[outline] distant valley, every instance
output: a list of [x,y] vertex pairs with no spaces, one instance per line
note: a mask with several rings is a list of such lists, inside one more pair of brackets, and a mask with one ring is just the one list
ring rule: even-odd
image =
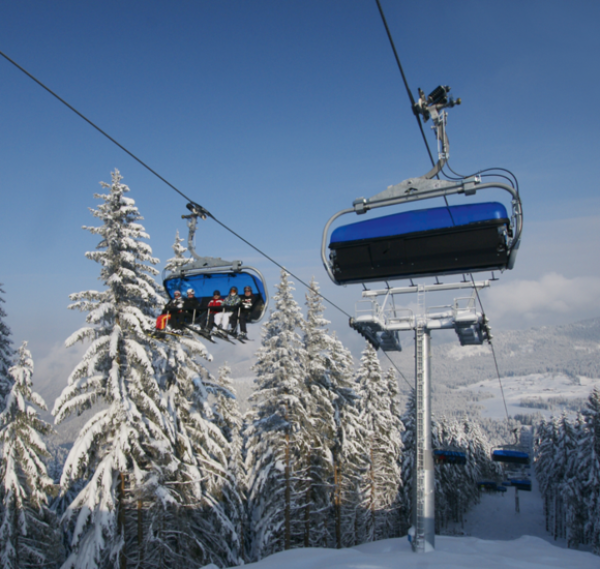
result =
[[[593,388],[600,385],[600,317],[562,326],[534,328],[527,330],[499,332],[492,338],[510,415],[559,415],[563,410],[572,413],[580,408]],[[452,414],[479,414],[483,417],[504,420],[505,414],[491,350],[487,345],[462,347],[455,341],[436,345],[436,333],[432,334],[432,402],[434,414],[438,416]],[[251,370],[254,359],[246,348],[240,360],[228,363],[242,410],[248,409],[248,399],[254,390],[254,377]],[[392,360],[405,376],[399,379],[401,407],[414,381],[414,350],[411,338],[407,335],[403,340],[403,352],[390,355]],[[74,418],[58,427],[60,442],[66,442],[73,439],[89,415]],[[207,368],[215,375],[222,362],[214,361]],[[44,393],[50,407],[58,393]],[[380,360],[384,368],[389,367],[389,361],[381,353]],[[252,347],[257,350],[260,345],[257,341]],[[354,354],[357,362],[361,354]]]

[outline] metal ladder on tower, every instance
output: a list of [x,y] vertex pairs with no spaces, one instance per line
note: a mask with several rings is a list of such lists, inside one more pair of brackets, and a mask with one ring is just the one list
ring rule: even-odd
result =
[[414,551],[425,552],[425,528],[424,524],[425,512],[425,440],[424,434],[425,430],[424,403],[424,359],[423,342],[425,322],[425,290],[419,284],[417,296],[417,307],[415,337],[416,379],[416,407],[417,413],[416,436],[416,470],[417,474],[416,497],[415,539],[412,543]]

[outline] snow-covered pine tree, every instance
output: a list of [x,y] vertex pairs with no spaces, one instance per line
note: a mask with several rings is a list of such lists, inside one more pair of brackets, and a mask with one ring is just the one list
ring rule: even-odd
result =
[[555,520],[554,537],[567,538],[567,496],[563,491],[565,485],[568,484],[567,475],[571,454],[576,452],[577,442],[575,428],[565,412],[557,421],[557,436],[554,458],[553,471],[552,475],[556,485],[555,502],[556,519]]
[[[343,453],[348,450],[348,443],[344,441],[345,428],[344,421],[355,418],[355,427],[358,420],[355,404],[357,398],[352,383],[353,362],[350,354],[334,336],[330,335],[326,327],[330,323],[323,316],[324,309],[318,285],[313,277],[306,295],[307,315],[303,338],[307,356],[307,398],[305,404],[313,419],[311,438],[311,452],[306,456],[307,468],[305,500],[305,546],[330,546],[334,535],[337,548],[342,546],[341,518],[342,492],[341,478],[342,474],[341,465]],[[335,521],[333,527],[329,520]]]
[[439,530],[445,527],[451,522],[461,522],[465,513],[479,501],[479,493],[477,489],[477,482],[483,479],[496,478],[500,473],[490,460],[488,445],[481,430],[475,422],[465,416],[460,422],[454,418],[443,417],[440,421],[434,423],[434,448],[463,451],[466,455],[466,465],[446,464],[438,464],[435,469],[436,497],[436,524]]
[[[247,483],[243,453],[243,442],[242,435],[244,424],[231,377],[231,369],[226,362],[219,369],[213,396],[212,414],[213,420],[219,428],[225,439],[224,452],[227,458],[226,471],[220,493],[220,499],[225,515],[234,529],[236,547],[234,549],[239,557],[243,558],[245,542],[245,517],[246,487]],[[238,558],[237,565],[241,562]]]
[[65,514],[65,522],[71,525],[71,553],[65,566],[89,569],[117,564],[125,568],[128,537],[125,533],[126,507],[132,498],[152,494],[153,499],[164,502],[171,496],[161,483],[171,477],[180,465],[173,455],[168,421],[162,396],[153,367],[155,345],[145,332],[153,327],[156,308],[162,301],[154,277],[158,272],[153,266],[157,263],[148,244],[141,240],[149,238],[139,221],[141,217],[133,200],[125,195],[130,189],[121,182],[120,172],[112,172],[112,184],[101,183],[108,193],[94,195],[103,202],[91,213],[103,223],[98,227],[83,227],[102,239],[95,250],[85,256],[101,265],[100,278],[106,290],[100,292],[92,290],[71,295],[71,308],[87,312],[87,325],[76,332],[66,342],[67,346],[89,339],[90,344],[83,358],[70,375],[67,386],[55,403],[53,413],[58,424],[72,413],[79,413],[92,408],[97,401],[103,401],[107,406],[96,412],[83,427],[68,456],[61,480],[62,494],[82,479],[86,483]]
[[584,413],[586,424],[585,435],[586,439],[580,449],[583,488],[582,492],[586,511],[588,515],[585,525],[586,542],[592,545],[594,553],[600,556],[600,390],[596,387],[589,397]]
[[306,385],[306,353],[297,329],[304,327],[301,311],[292,294],[293,289],[286,272],[282,271],[277,293],[274,297],[275,307],[263,329],[262,344],[256,355],[257,361],[253,369],[256,374],[256,389],[251,399],[253,405],[250,422],[246,430],[249,514],[252,537],[251,560],[256,560],[280,550],[303,544],[304,524],[299,515],[303,508],[303,458],[307,453],[311,444],[306,434],[312,432],[312,421],[304,405]]
[[[242,494],[232,464],[231,443],[221,428],[219,402],[232,394],[212,380],[200,361],[211,358],[203,344],[194,337],[175,338],[167,335],[157,346],[154,365],[165,402],[175,456],[179,462],[179,467],[166,482],[170,490],[168,507],[159,502],[144,504],[143,512],[137,514],[145,519],[133,529],[143,533],[143,547],[137,553],[138,563],[149,563],[150,559],[159,560],[161,566],[186,567],[192,562],[202,565],[214,563],[220,566],[239,565],[242,561]],[[177,233],[173,249],[176,255],[167,261],[166,268],[172,270],[182,266],[189,261],[184,257],[185,250]],[[224,412],[225,420],[231,420],[236,411],[231,408],[231,416]],[[210,399],[211,393],[217,404],[211,406]]]
[[389,514],[386,519],[387,525],[385,532],[389,537],[397,537],[405,535],[410,526],[410,522],[404,499],[404,491],[402,479],[403,445],[402,440],[404,432],[404,426],[400,416],[398,395],[399,397],[398,380],[395,369],[390,366],[384,376],[384,381],[388,385],[390,411],[393,423],[393,430],[398,433],[400,440],[400,451],[396,459],[398,471],[400,475],[398,482],[397,494],[393,504],[391,505]]
[[9,369],[9,376],[12,381],[11,389],[6,398],[6,407],[0,415],[0,475],[1,485],[0,560],[3,568],[8,569],[27,567],[58,567],[62,561],[61,536],[57,530],[55,516],[47,507],[48,495],[54,494],[53,480],[48,476],[44,461],[49,455],[41,436],[51,433],[50,425],[41,420],[33,404],[45,410],[45,402],[32,388],[33,361],[25,341],[18,351],[18,362]]
[[327,522],[332,506],[332,498],[329,489],[333,474],[330,444],[334,439],[335,429],[334,414],[327,367],[327,357],[330,345],[330,339],[325,328],[329,322],[323,318],[323,307],[314,276],[306,295],[307,317],[304,327],[303,341],[306,352],[306,387],[303,404],[312,419],[311,431],[305,434],[310,441],[308,453],[304,457],[305,480],[304,497],[304,547],[328,545],[328,526]]
[[338,396],[333,401],[335,424],[336,428],[332,456],[334,472],[333,489],[335,536],[335,546],[339,548],[357,545],[356,518],[356,511],[362,507],[363,494],[361,490],[363,477],[369,469],[364,450],[365,446],[366,431],[360,421],[359,406],[359,397],[354,388],[354,362],[350,352],[334,335],[330,358],[330,381],[335,385]]
[[365,518],[365,542],[388,537],[384,532],[388,524],[382,523],[390,514],[390,510],[395,503],[401,482],[401,469],[398,461],[402,448],[401,431],[391,412],[389,385],[382,377],[382,370],[375,350],[369,342],[361,357],[361,363],[356,376],[357,390],[360,396],[360,412],[361,422],[367,431],[365,452],[367,456],[369,468],[367,476],[365,492],[365,503],[367,510]]
[[222,396],[225,390],[207,379],[208,373],[199,363],[202,358],[209,358],[203,345],[193,338],[184,336],[180,339],[168,336],[161,345],[155,365],[160,386],[163,391],[174,450],[179,467],[164,483],[169,489],[169,502],[166,508],[162,503],[148,504],[144,551],[141,552],[147,565],[149,559],[159,560],[161,566],[186,567],[192,562],[199,565],[216,564],[220,567],[241,564],[241,531],[238,511],[242,501],[235,478],[229,468],[230,444],[217,423],[209,396]]
[[175,240],[172,248],[174,252],[174,256],[168,259],[165,264],[165,270],[173,271],[174,270],[180,268],[189,262],[189,258],[184,256],[187,250],[188,249],[180,244],[185,240],[179,236],[179,232],[177,229]]
[[465,474],[467,481],[467,486],[463,489],[463,503],[469,508],[479,502],[480,496],[478,491],[476,491],[477,482],[483,479],[496,479],[502,475],[502,468],[499,463],[491,461],[491,444],[478,421],[468,416],[464,416],[460,422],[461,429],[459,445],[466,449],[467,459]]
[[582,544],[586,543],[585,525],[589,514],[586,508],[585,499],[587,492],[586,484],[587,472],[587,460],[592,453],[586,434],[585,421],[582,414],[578,413],[573,424],[573,436],[576,447],[569,457],[563,481],[560,486],[564,497],[566,530],[567,546],[571,548],[577,548]]
[[599,492],[600,470],[598,435],[600,431],[600,394],[597,390],[590,395],[586,410],[572,422],[564,412],[560,418],[554,418],[550,421],[542,421],[536,430],[535,452],[536,475],[544,503],[546,518],[546,529],[556,537],[566,538],[568,547],[577,547],[581,544],[591,544],[595,552],[600,554],[600,517],[597,510],[600,505],[600,490]]
[[221,430],[230,446],[229,452],[231,461],[236,465],[234,470],[237,470],[242,457],[242,441],[243,419],[236,396],[236,392],[231,377],[231,369],[226,361],[218,370],[218,376],[215,383],[222,389],[217,389],[214,396],[213,411],[214,420]]
[[[0,410],[4,409],[4,399],[11,387],[8,371],[12,364],[14,353],[12,346],[10,327],[4,322],[7,315],[3,308],[0,304]],[[5,291],[2,289],[2,285],[0,282],[0,293],[4,294]],[[5,302],[1,295],[0,297],[0,303]]]
[[557,438],[556,425],[555,421],[546,421],[544,418],[536,428],[534,448],[534,456],[536,477],[542,497],[544,501],[544,509],[546,520],[546,530],[551,533],[555,525],[554,520],[555,516],[554,503],[555,482],[553,478],[554,461],[555,443]]
[[491,460],[492,445],[487,433],[484,429],[481,422],[481,417],[476,421],[466,416],[461,420],[464,444],[466,448],[468,457],[471,457],[472,463],[479,470],[469,475],[475,481],[483,479],[494,479],[502,475],[502,465]]

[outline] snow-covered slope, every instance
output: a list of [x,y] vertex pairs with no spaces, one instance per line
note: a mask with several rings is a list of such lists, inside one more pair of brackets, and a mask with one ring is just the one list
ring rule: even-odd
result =
[[[493,340],[500,370],[501,376],[522,376],[547,373],[562,374],[572,377],[582,376],[590,378],[600,378],[600,317],[563,326],[535,328],[527,330],[508,331],[495,334]],[[439,380],[449,384],[460,385],[472,384],[479,380],[496,377],[493,360],[488,346],[474,347],[460,347],[456,341],[452,343],[438,346],[435,350],[435,375]]]
[[[566,540],[554,541],[552,536],[546,531],[542,500],[536,478],[532,476],[532,492],[520,491],[516,494],[514,487],[509,487],[505,493],[484,493],[479,504],[466,514],[462,524],[455,524],[447,529],[444,533],[490,540],[502,541],[513,540],[526,536],[538,537],[548,542],[561,547],[566,547]],[[516,495],[518,496],[519,512],[516,511]]]
[[[579,409],[594,387],[600,385],[600,317],[568,325],[499,332],[494,337],[493,342],[510,414],[532,414],[559,415],[564,409],[570,412]],[[451,413],[480,411],[483,416],[499,419],[506,417],[491,350],[488,345],[461,347],[456,340],[440,344],[435,341],[443,332],[433,332],[432,337],[432,388],[433,410],[437,416]],[[413,346],[405,342],[404,351],[394,357],[394,363],[400,367],[411,384],[414,376],[414,361]],[[406,392],[408,385],[401,380],[400,387]]]
[[426,554],[414,554],[407,539],[389,539],[340,550],[328,549],[296,549],[278,553],[246,567],[254,569],[448,569],[505,569],[509,567],[513,569],[543,569],[572,567],[578,569],[598,569],[599,558],[591,553],[563,549],[556,547],[537,537],[525,536],[513,541],[491,541],[473,538],[437,536],[436,541],[436,550]]
[[[508,409],[509,415],[540,413],[547,417],[560,414],[562,410],[572,411],[580,409],[591,392],[596,387],[600,387],[600,378],[570,377],[562,373],[540,373],[523,376],[512,376],[502,378],[501,382]],[[500,384],[496,378],[476,382],[475,384],[459,387],[458,392],[468,391],[476,396],[483,416],[495,418],[505,418],[505,412],[502,400]]]
[[589,552],[566,549],[564,539],[554,543],[545,529],[542,503],[535,480],[532,492],[519,492],[520,513],[515,512],[515,491],[511,487],[506,494],[484,494],[480,503],[467,515],[463,525],[458,524],[449,530],[462,536],[435,536],[435,551],[427,554],[414,554],[406,538],[384,540],[342,550],[324,549],[297,549],[279,553],[246,567],[254,569],[421,569],[486,569],[491,568],[538,569],[571,567],[575,569],[598,569],[600,558]]

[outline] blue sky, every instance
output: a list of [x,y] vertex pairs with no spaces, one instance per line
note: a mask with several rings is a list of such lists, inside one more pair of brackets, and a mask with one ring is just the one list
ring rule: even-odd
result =
[[[22,1],[0,3],[0,48],[194,200],[305,280],[315,275],[325,293],[351,313],[361,287],[338,288],[328,282],[319,257],[322,228],[331,215],[361,196],[372,196],[392,184],[427,172],[429,162],[374,0],[87,1]],[[596,173],[599,121],[597,112],[600,3],[592,1],[432,1],[425,4],[381,0],[412,91],[448,84],[464,104],[450,111],[451,165],[462,173],[496,165],[513,170],[520,181],[526,224],[518,266],[484,295],[484,302],[497,329],[559,323],[600,315],[600,269],[597,252],[600,203]],[[47,357],[83,320],[67,309],[69,293],[98,287],[98,266],[83,257],[98,241],[80,226],[95,224],[87,208],[97,205],[93,195],[118,167],[145,220],[155,254],[164,262],[170,255],[176,229],[184,232],[185,201],[5,60],[0,57],[0,191],[1,280],[15,344],[28,338],[35,357]],[[245,261],[265,271],[272,290],[280,272],[210,220],[201,224],[197,246],[200,253]],[[329,309],[326,314],[354,347],[362,346],[346,329],[346,317]],[[297,299],[304,302],[300,284]]]

